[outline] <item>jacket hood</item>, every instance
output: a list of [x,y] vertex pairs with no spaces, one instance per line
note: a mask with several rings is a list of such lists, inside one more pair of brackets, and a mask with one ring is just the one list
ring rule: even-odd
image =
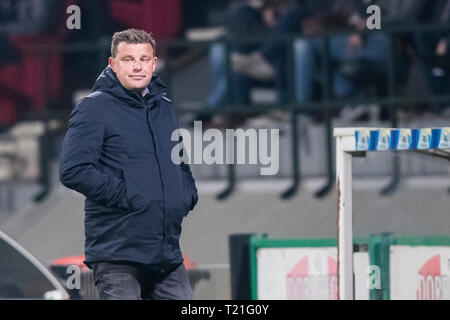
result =
[[[128,103],[142,105],[142,96],[138,92],[126,89],[120,82],[117,77],[115,73],[108,64],[96,80],[94,85],[92,89],[92,92],[100,91],[107,92],[113,95],[117,98],[121,100],[127,101]],[[158,76],[153,75],[150,83],[147,88],[148,88],[149,92],[146,96],[148,96],[150,100],[154,100],[158,99],[162,96],[166,95],[166,86],[163,84]]]

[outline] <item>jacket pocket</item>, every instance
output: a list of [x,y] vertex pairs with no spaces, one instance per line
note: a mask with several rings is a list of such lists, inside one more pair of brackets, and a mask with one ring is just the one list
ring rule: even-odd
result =
[[130,164],[123,168],[126,187],[126,193],[129,203],[130,209],[133,211],[138,211],[147,209],[151,201],[159,201],[163,199],[162,194],[162,188],[159,173],[156,168],[146,163],[139,163],[135,164]]
[[185,215],[187,215],[195,206],[197,202],[197,190],[191,179],[183,172],[182,174],[184,198],[185,211]]
[[[114,196],[114,205],[106,206],[108,205],[92,202],[86,203],[86,209],[90,210],[94,210],[98,209],[99,204],[104,206],[103,210],[99,210],[102,212],[110,210],[129,211],[129,203],[126,192],[126,187],[122,190],[116,190],[116,194]],[[125,185],[124,170],[107,164],[103,162],[99,162],[98,169],[104,174],[108,175],[112,179],[117,179],[121,181]]]

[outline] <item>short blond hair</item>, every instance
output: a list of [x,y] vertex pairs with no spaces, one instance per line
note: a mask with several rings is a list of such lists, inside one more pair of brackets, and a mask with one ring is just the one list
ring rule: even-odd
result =
[[152,46],[153,50],[153,54],[156,55],[156,42],[151,33],[149,33],[143,30],[135,29],[129,29],[119,32],[115,32],[112,37],[111,48],[111,55],[114,59],[117,53],[117,48],[120,42],[125,42],[131,44],[137,44],[148,43]]

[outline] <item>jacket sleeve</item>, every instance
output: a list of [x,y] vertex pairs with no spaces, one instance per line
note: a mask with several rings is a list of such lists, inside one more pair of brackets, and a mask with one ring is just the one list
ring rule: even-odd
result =
[[69,123],[69,128],[63,141],[60,159],[59,177],[62,184],[67,187],[81,193],[89,199],[109,207],[127,208],[127,204],[126,189],[124,181],[113,176],[105,174],[98,170],[97,166],[101,153],[106,126],[102,113],[91,98],[85,98],[76,105],[70,116]]

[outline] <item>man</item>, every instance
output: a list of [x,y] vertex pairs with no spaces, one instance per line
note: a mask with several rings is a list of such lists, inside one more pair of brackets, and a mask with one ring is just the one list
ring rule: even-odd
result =
[[95,283],[101,299],[192,299],[192,293],[179,245],[182,220],[196,204],[198,197],[195,183],[187,164],[175,165],[171,159],[171,150],[179,141],[171,141],[172,132],[178,128],[172,101],[165,97],[165,87],[153,73],[156,67],[155,42],[151,35],[141,30],[131,29],[113,34],[109,64],[96,81],[92,93],[77,104],[70,116],[68,131],[63,142],[60,167],[60,180],[64,185],[85,195],[85,264],[93,270]]

